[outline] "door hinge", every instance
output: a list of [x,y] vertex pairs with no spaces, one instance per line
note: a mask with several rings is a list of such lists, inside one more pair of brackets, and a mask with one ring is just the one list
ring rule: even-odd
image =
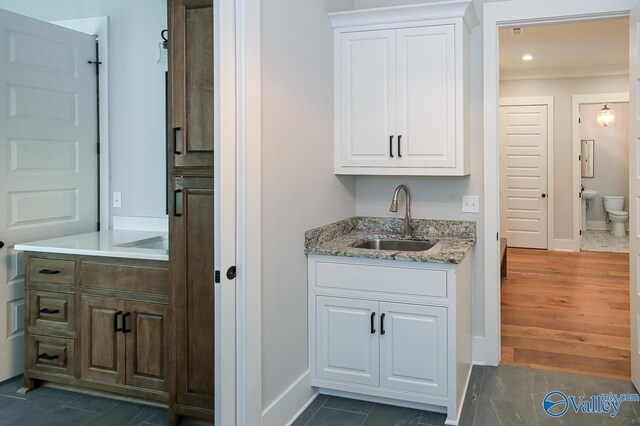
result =
[[580,191],[578,195],[579,195],[579,198],[582,198],[582,194]]
[[582,230],[579,230],[579,235],[582,235]]
[[220,271],[218,270],[216,270],[214,276],[215,274],[215,280],[214,278],[215,283],[220,283]]
[[100,143],[97,143],[97,154],[100,155]]
[[581,155],[579,155],[579,161],[581,161]]
[[496,240],[499,241],[499,232],[497,232],[496,235]]
[[581,118],[579,118],[578,121],[579,125],[581,122]]

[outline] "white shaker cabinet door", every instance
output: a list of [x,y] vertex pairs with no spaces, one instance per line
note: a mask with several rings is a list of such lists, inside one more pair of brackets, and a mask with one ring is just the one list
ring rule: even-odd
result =
[[381,327],[380,332],[380,387],[385,388],[441,396],[447,396],[447,308],[441,307],[425,306],[380,302]]
[[380,30],[343,33],[340,38],[340,55],[335,59],[340,61],[337,86],[339,99],[337,105],[339,109],[336,113],[340,155],[340,165],[348,167],[394,167],[397,158],[395,138],[396,105],[395,30]]
[[316,296],[317,310],[317,377],[332,380],[337,380],[350,383],[377,386],[379,382],[379,345],[378,322],[378,302],[365,300]]
[[456,166],[456,99],[455,40],[454,25],[439,25],[415,28],[397,29],[396,35],[397,77],[397,135],[400,139],[397,156],[397,167],[451,168]]

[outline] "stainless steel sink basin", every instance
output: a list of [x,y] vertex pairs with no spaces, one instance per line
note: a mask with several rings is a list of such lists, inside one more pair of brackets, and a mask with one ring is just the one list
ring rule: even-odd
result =
[[384,239],[368,239],[362,242],[353,245],[354,248],[358,248],[380,250],[403,251],[425,251],[431,249],[439,240],[435,238],[428,238],[430,239],[417,241],[418,240],[406,240]]

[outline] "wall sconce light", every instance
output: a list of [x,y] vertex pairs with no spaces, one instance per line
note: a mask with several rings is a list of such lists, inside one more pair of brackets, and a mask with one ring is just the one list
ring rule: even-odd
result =
[[163,41],[159,43],[159,57],[157,61],[158,65],[166,66],[168,63],[168,40],[167,36],[169,31],[165,29],[161,32],[161,36]]
[[597,116],[597,121],[600,126],[606,127],[615,125],[615,115],[613,111],[605,104],[604,108],[600,110]]

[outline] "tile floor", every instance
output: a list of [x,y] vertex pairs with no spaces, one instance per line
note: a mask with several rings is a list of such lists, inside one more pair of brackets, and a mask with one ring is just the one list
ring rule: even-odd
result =
[[[630,381],[603,378],[512,366],[486,367],[475,366],[473,370],[459,426],[536,425],[578,425],[582,426],[599,425],[639,425],[640,403],[624,402],[615,418],[599,414],[572,414],[571,410],[561,417],[551,418],[542,410],[542,400],[549,391],[557,390],[573,396],[585,395],[589,396],[604,393],[636,393]],[[319,395],[292,425],[294,426],[400,426],[421,425],[437,426],[444,425],[445,415],[340,398]]]
[[613,235],[608,231],[592,230],[583,231],[581,250],[590,251],[615,252],[620,252],[629,253],[629,238],[628,234],[623,237],[617,237]]

